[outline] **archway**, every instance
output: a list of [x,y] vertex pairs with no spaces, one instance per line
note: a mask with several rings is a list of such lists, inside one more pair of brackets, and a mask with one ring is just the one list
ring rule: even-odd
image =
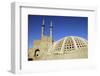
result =
[[34,55],[36,57],[40,56],[39,55],[40,50],[38,49],[36,49]]

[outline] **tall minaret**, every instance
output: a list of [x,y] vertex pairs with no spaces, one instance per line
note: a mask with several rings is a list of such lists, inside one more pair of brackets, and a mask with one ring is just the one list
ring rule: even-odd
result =
[[51,19],[50,26],[50,36],[52,40],[52,32],[53,26],[52,25],[52,21]]
[[42,31],[41,35],[43,38],[44,33],[44,29],[45,27],[44,22],[44,18],[43,16],[42,25]]

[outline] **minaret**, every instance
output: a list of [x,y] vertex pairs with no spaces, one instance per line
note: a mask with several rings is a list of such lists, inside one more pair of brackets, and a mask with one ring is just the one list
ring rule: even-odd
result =
[[43,38],[44,34],[44,29],[45,27],[44,22],[44,18],[43,16],[42,27],[42,31],[41,35]]
[[53,28],[52,24],[52,20],[51,19],[50,26],[50,37],[52,40],[52,28]]

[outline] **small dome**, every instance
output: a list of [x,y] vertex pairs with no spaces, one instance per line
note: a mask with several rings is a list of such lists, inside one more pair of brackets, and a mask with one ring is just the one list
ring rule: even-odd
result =
[[54,48],[53,46],[54,51],[60,51],[58,52],[62,51],[66,52],[64,51],[70,51],[78,49],[87,48],[88,47],[88,43],[87,40],[84,39],[80,37],[74,36],[67,36],[69,37],[65,37],[59,40],[54,43]]

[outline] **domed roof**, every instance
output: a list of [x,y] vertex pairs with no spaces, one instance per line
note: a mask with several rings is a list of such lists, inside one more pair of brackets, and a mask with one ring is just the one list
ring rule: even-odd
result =
[[59,50],[59,52],[62,51],[70,51],[83,48],[87,48],[88,44],[87,40],[84,39],[80,37],[74,36],[67,36],[69,37],[65,37],[55,42],[53,46],[53,50],[58,52]]

